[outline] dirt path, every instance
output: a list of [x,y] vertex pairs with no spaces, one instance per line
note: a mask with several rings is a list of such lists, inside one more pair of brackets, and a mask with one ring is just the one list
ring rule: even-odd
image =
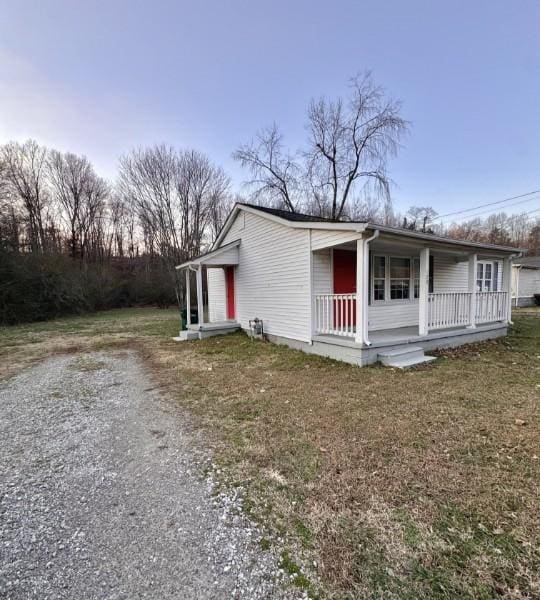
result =
[[201,476],[207,457],[200,450],[200,441],[179,413],[153,386],[134,353],[97,353],[51,359],[0,385],[0,594],[1,598],[155,599],[279,598],[294,597],[280,586],[276,555],[260,548],[260,532],[241,514],[241,500],[230,495],[214,495],[211,482]]

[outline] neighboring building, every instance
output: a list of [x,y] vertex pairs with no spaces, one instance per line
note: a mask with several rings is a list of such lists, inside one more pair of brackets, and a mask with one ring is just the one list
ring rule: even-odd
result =
[[540,294],[540,256],[518,258],[513,265],[512,274],[512,306],[530,306],[535,304],[535,294]]
[[[378,361],[404,367],[425,360],[424,350],[455,346],[505,335],[511,314],[510,292],[512,258],[519,255],[517,249],[457,240],[364,222],[338,222],[245,204],[236,204],[210,252],[176,268],[196,272],[198,313],[201,320],[180,334],[182,339],[200,338],[238,328],[249,331],[251,319],[263,319],[264,331],[269,340],[306,351],[362,365]],[[203,320],[203,276],[207,273],[208,323]]]

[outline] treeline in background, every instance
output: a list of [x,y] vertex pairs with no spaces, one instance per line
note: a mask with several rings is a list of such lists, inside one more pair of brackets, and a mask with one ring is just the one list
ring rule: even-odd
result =
[[[218,233],[234,201],[229,178],[202,153],[191,150],[178,150],[162,145],[132,151],[120,159],[117,179],[113,184],[100,177],[86,157],[50,150],[29,139],[26,143],[11,142],[0,147],[0,324],[10,324],[112,308],[145,305],[170,306],[183,304],[183,280],[177,277],[175,266],[207,249]],[[353,196],[344,204],[340,219],[367,220],[371,222],[426,231],[455,238],[528,248],[530,254],[540,254],[540,222],[527,211],[511,215],[504,212],[445,223],[431,207],[411,207],[405,215],[394,213],[389,196]],[[328,205],[321,194],[290,195],[288,203],[272,192],[272,182],[269,178],[262,187],[251,188],[250,202],[328,217]],[[261,165],[264,155],[256,159]]]
[[215,237],[231,205],[230,182],[226,175],[205,156],[195,151],[178,151],[163,145],[134,151],[120,159],[118,180],[113,185],[98,175],[90,162],[84,157],[49,149],[31,140],[24,143],[11,142],[0,147],[0,324],[6,324],[47,319],[63,315],[120,307],[151,304],[161,306],[178,304],[182,293],[182,282],[178,282],[174,266],[196,254]]

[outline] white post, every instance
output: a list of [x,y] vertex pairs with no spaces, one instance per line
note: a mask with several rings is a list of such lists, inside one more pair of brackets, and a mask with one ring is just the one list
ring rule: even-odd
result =
[[419,294],[419,335],[424,336],[428,334],[428,311],[429,273],[429,268],[430,252],[429,248],[422,248],[420,252]]
[[186,323],[188,327],[191,323],[191,301],[190,278],[190,267],[187,267],[185,271],[185,279],[186,289],[185,294],[186,294],[185,298],[186,308]]
[[468,290],[470,294],[469,323],[469,328],[476,328],[476,289],[477,267],[477,254],[475,253],[469,255],[468,275]]
[[198,325],[202,325],[204,323],[203,304],[203,297],[202,274],[202,269],[204,268],[200,264],[196,272],[197,294],[198,318]]
[[503,260],[503,279],[502,283],[503,291],[507,292],[506,303],[506,312],[505,321],[510,324],[512,323],[511,316],[511,309],[512,301],[511,303],[512,280],[512,258],[508,257]]
[[356,277],[356,323],[355,342],[359,344],[368,344],[368,321],[367,317],[368,313],[367,307],[368,299],[367,272],[366,264],[368,266],[368,252],[363,238],[357,240],[357,254]]

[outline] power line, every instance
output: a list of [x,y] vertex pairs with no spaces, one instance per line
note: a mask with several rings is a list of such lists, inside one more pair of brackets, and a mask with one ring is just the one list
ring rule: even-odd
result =
[[540,188],[532,191],[522,194],[496,201],[477,206],[467,209],[450,213],[440,216],[438,216],[432,220],[430,222],[451,216],[464,213],[473,211],[484,207],[491,206],[526,197],[527,196],[531,196],[540,192]]
[[[481,211],[480,213],[476,213],[472,215],[466,215],[458,218],[457,220],[460,221],[467,219],[473,219],[477,217],[482,216],[486,214],[496,214],[491,209],[486,211]],[[505,209],[524,202],[522,201],[518,203],[514,203],[501,208]],[[527,201],[534,200],[538,200],[540,197],[539,195],[538,197],[528,198]],[[529,214],[529,212],[522,213],[517,213],[522,215],[525,214]],[[537,209],[532,209],[535,210]]]

